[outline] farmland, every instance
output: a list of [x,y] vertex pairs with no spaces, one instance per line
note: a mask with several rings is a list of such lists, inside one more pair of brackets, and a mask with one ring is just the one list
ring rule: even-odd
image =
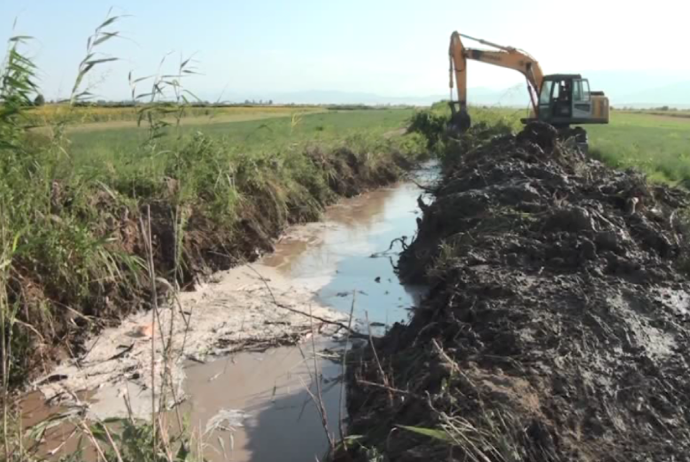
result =
[[[70,124],[70,129],[75,130],[86,128],[94,129],[123,127],[115,122],[133,122],[125,126],[133,127],[140,118],[142,104],[136,107],[128,106],[106,106],[90,105],[73,107],[66,103],[60,103],[31,108],[23,115],[32,125],[43,126],[64,122]],[[275,117],[288,116],[297,113],[311,113],[324,111],[322,107],[312,106],[274,106],[270,105],[238,106],[191,106],[185,107],[182,116],[183,123],[190,124],[219,123]],[[170,123],[174,120],[169,118]]]
[[684,182],[690,178],[690,118],[672,117],[667,115],[613,111],[610,125],[588,127],[592,149],[592,154],[612,166],[622,168],[637,168],[647,173],[651,180],[674,183]]
[[[253,111],[242,111],[239,120],[226,120],[223,109],[212,118],[192,118],[183,121],[179,130],[172,126],[167,130],[171,135],[164,143],[179,136],[184,136],[199,132],[207,136],[224,141],[230,149],[249,150],[283,149],[289,145],[302,144],[306,142],[317,143],[329,143],[363,130],[372,135],[379,135],[404,125],[414,111],[409,109],[391,109],[348,111],[305,110],[279,111],[268,114],[261,108],[257,108]],[[80,126],[69,134],[74,155],[79,156],[86,154],[91,157],[94,151],[106,152],[116,156],[123,155],[136,151],[145,143],[150,134],[145,123],[142,127],[129,125],[123,126],[116,122],[104,126],[88,124]]]
[[[172,127],[167,130],[174,135],[184,135],[197,132],[225,141],[230,149],[245,150],[279,149],[283,146],[304,143],[329,143],[366,127],[368,133],[379,135],[403,125],[414,109],[387,109],[340,111],[317,107],[282,106],[262,107],[187,108],[178,129]],[[591,154],[612,166],[622,168],[637,168],[647,173],[652,181],[679,183],[690,177],[690,119],[684,111],[612,111],[610,125],[587,127],[590,138]],[[47,133],[47,126],[62,120],[70,121],[68,127],[71,156],[89,164],[105,160],[115,161],[135,156],[149,135],[146,122],[137,127],[137,112],[131,108],[66,107],[62,105],[51,105],[30,110],[29,119],[43,127],[37,133]],[[516,130],[520,127],[519,118],[527,115],[525,110],[472,108],[474,122],[506,123]],[[438,105],[437,110],[445,113],[445,107]]]

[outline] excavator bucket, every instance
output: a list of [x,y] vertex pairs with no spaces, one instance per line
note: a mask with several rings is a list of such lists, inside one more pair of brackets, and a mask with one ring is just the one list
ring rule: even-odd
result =
[[466,132],[471,126],[471,118],[469,114],[466,109],[458,109],[452,101],[450,104],[451,110],[451,118],[449,124],[450,128],[455,131],[462,133]]
[[471,119],[470,115],[466,112],[456,112],[451,118],[451,125],[458,131],[462,133],[466,132],[471,126]]

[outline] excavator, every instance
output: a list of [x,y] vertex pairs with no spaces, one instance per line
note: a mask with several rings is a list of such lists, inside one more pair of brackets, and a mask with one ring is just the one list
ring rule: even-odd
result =
[[[468,112],[467,101],[467,60],[474,60],[518,71],[526,77],[532,109],[531,117],[520,119],[525,124],[535,121],[541,121],[549,124],[556,128],[563,139],[574,138],[577,145],[586,151],[587,147],[587,132],[581,127],[571,128],[571,125],[594,124],[607,124],[609,120],[609,101],[603,92],[591,91],[588,80],[577,74],[562,74],[544,75],[539,64],[534,58],[524,51],[461,34],[456,31],[451,36],[449,52],[450,61],[451,117],[451,127],[460,132],[466,132],[471,126],[471,118]],[[472,40],[495,49],[489,50],[467,48],[463,45],[462,38]],[[455,78],[457,89],[457,102],[451,97]]]

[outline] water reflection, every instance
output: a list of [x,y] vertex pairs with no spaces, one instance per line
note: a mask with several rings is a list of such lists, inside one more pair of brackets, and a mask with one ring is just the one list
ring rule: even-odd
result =
[[403,286],[399,283],[394,266],[397,262],[401,244],[397,241],[391,249],[391,242],[404,236],[409,243],[416,229],[416,218],[419,212],[415,201],[421,192],[414,184],[407,183],[394,188],[380,190],[344,202],[328,211],[325,222],[313,225],[311,231],[301,230],[299,234],[293,236],[289,235],[277,245],[275,254],[265,259],[264,264],[275,266],[293,279],[318,288],[317,294],[320,301],[348,313],[352,302],[352,294],[356,292],[355,317],[363,320],[367,311],[371,323],[391,324],[397,321],[407,321],[408,309],[416,304],[423,291],[417,287]]
[[[328,440],[325,435],[321,415],[313,397],[319,396],[316,380],[320,381],[321,394],[330,432],[338,436],[341,386],[339,364],[314,356],[311,347],[277,347],[260,353],[244,352],[203,365],[195,364],[189,367],[186,388],[190,398],[183,409],[190,413],[191,422],[199,428],[206,428],[209,421],[220,413],[244,416],[238,422],[224,422],[223,428],[207,434],[205,439],[210,443],[205,455],[212,461],[271,461],[282,460],[307,461],[322,457],[328,449]],[[317,351],[322,350],[326,344],[317,345]],[[314,358],[319,372],[314,374]]]

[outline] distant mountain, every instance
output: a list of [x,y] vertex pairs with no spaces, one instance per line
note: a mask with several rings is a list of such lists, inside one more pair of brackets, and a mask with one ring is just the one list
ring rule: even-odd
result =
[[620,105],[626,105],[639,107],[660,106],[686,107],[690,106],[690,81],[687,81],[655,88],[643,90],[635,92],[620,98]]
[[[655,107],[664,105],[681,108],[690,106],[690,81],[687,76],[677,72],[651,71],[582,71],[582,75],[589,79],[592,90],[604,91],[614,106]],[[425,95],[399,96],[384,96],[375,93],[319,90],[275,93],[245,93],[226,94],[223,99],[235,102],[242,102],[246,100],[271,100],[276,104],[330,104],[407,105],[426,106],[440,100],[448,100],[448,93]],[[477,87],[468,89],[469,104],[523,108],[529,107],[530,102],[525,83],[506,88],[496,89]]]
[[253,101],[266,101],[271,100],[275,104],[339,104],[392,105],[405,105],[426,106],[445,98],[441,95],[415,96],[384,96],[373,93],[316,90],[312,91],[286,92],[280,93],[240,93],[227,95],[222,99],[234,102]]
[[[450,94],[440,94],[417,96],[386,96],[373,93],[334,91],[302,91],[298,92],[270,93],[240,93],[225,95],[223,100],[232,102],[255,101],[266,101],[271,100],[275,104],[355,104],[378,105],[401,105],[428,106],[438,101],[448,100]],[[525,106],[530,104],[525,87],[517,88],[513,87],[505,89],[473,88],[468,91],[468,99],[470,104],[476,105]]]
[[[587,71],[582,73],[583,77],[589,79],[592,90],[603,91],[609,98],[613,106],[650,107],[667,106],[685,108],[690,106],[690,80],[678,78],[678,74],[653,71]],[[514,107],[524,107],[529,105],[529,97],[523,84],[503,90],[468,89],[468,98],[471,104],[490,105],[498,105]]]

